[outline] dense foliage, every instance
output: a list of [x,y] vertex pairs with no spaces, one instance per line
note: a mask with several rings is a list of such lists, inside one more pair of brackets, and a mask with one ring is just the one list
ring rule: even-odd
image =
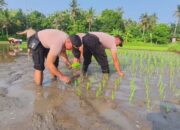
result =
[[172,37],[180,37],[180,4],[177,8],[175,15],[177,18],[177,22],[170,24],[172,25],[157,23],[158,17],[154,14],[145,13],[140,16],[140,20],[139,22],[128,19],[123,18],[123,11],[121,8],[115,9],[107,9],[103,10],[100,14],[96,15],[95,10],[92,8],[85,10],[81,9],[78,4],[76,0],[72,0],[68,10],[60,11],[55,12],[47,16],[42,13],[38,11],[24,12],[20,9],[16,10],[2,9],[6,5],[4,0],[0,0],[0,40],[6,40],[10,36],[15,36],[16,32],[24,30],[29,27],[39,30],[49,28],[53,28],[65,31],[69,34],[73,34],[81,32],[96,31],[101,31],[106,32],[112,34],[119,34],[123,36],[126,42],[133,41],[151,42],[153,43],[162,44],[170,42]]

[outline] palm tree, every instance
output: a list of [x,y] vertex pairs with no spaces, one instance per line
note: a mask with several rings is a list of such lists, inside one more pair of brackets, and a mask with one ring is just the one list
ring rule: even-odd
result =
[[2,10],[3,6],[7,5],[6,4],[4,0],[0,0],[0,10]]
[[86,18],[88,23],[89,33],[91,31],[91,27],[94,20],[94,12],[95,12],[93,8],[92,7],[88,10],[87,15],[87,17]]
[[149,28],[152,29],[154,28],[157,22],[158,17],[157,16],[155,13],[154,14],[149,16],[149,21],[150,19],[149,24]]
[[177,16],[177,22],[175,26],[174,33],[175,34],[173,34],[175,38],[177,30],[178,25],[180,22],[180,4],[179,6],[178,4],[177,9],[175,13],[176,18]]
[[72,0],[70,4],[70,9],[71,17],[74,22],[76,21],[78,15],[79,9],[78,5],[77,0]]
[[5,10],[4,9],[2,14],[3,18],[2,29],[5,29],[6,33],[7,38],[8,36],[8,29],[11,25],[12,21],[11,23],[12,19],[11,21],[11,15],[8,9]]
[[149,25],[149,17],[147,13],[143,14],[140,16],[141,21],[140,21],[143,29],[142,38],[144,38],[145,31],[148,29]]

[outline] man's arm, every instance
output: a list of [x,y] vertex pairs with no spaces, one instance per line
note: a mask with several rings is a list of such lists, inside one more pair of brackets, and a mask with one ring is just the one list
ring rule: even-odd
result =
[[70,82],[70,78],[64,75],[55,67],[54,63],[57,57],[58,56],[54,56],[49,53],[47,57],[47,66],[50,71],[52,74],[57,76],[58,78],[66,83],[69,83]]
[[27,34],[27,30],[26,30],[22,32],[17,32],[16,34],[20,35],[24,35]]
[[114,66],[119,75],[122,77],[124,76],[124,74],[121,69],[120,66],[120,65],[117,55],[117,51],[113,50],[111,50],[112,58],[113,58]]

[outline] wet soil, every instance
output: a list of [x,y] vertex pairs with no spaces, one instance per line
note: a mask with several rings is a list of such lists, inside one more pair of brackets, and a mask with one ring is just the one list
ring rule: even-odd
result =
[[[112,71],[107,87],[103,90],[103,94],[99,96],[96,95],[96,90],[101,79],[101,74],[100,69],[96,63],[92,63],[90,68],[89,77],[84,81],[77,85],[74,86],[75,82],[69,85],[66,85],[60,81],[51,81],[51,79],[48,71],[46,69],[44,74],[45,78],[44,77],[43,87],[36,86],[33,82],[33,65],[31,59],[28,59],[26,55],[21,55],[11,61],[0,63],[0,130],[180,130],[180,99],[179,95],[168,97],[164,100],[160,100],[158,95],[154,88],[151,89],[151,109],[147,109],[147,103],[145,99],[145,91],[141,81],[139,78],[137,89],[136,97],[134,101],[130,103],[128,100],[130,87],[129,88],[130,75],[126,74],[126,77],[122,80],[120,88],[118,88],[115,100],[112,100],[110,92],[113,88],[115,79],[117,78],[117,74]],[[66,69],[64,64],[62,62],[59,67],[65,73],[71,76],[74,71]],[[87,79],[91,81],[91,87],[88,91],[85,84]],[[127,71],[125,67],[123,71]],[[177,85],[180,81],[176,81]]]

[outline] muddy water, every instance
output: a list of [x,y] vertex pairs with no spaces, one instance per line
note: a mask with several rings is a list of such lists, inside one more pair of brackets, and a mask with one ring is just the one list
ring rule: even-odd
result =
[[[70,85],[66,85],[59,81],[51,81],[50,76],[47,70],[45,70],[43,87],[35,86],[33,82],[33,74],[32,61],[24,55],[20,55],[13,60],[14,61],[0,63],[0,130],[161,130],[179,130],[180,126],[179,122],[180,116],[180,99],[179,95],[169,92],[164,100],[160,100],[156,87],[150,89],[150,107],[147,107],[144,85],[142,77],[137,78],[136,83],[137,90],[135,95],[135,99],[131,102],[129,102],[129,97],[130,83],[132,79],[131,73],[129,74],[128,64],[125,63],[125,67],[123,69],[126,73],[126,77],[122,79],[116,91],[115,98],[114,100],[112,93],[116,80],[120,80],[113,69],[109,79],[106,80],[105,87],[103,87],[100,96],[97,95],[97,89],[102,81],[102,76],[96,62],[93,62],[89,69],[89,76],[82,80],[79,79],[75,81]],[[59,67],[59,68],[63,69],[63,72],[71,76],[74,71],[70,71],[65,68],[62,62]],[[176,79],[174,83],[179,88],[179,81]],[[91,85],[87,90],[87,83]]]

